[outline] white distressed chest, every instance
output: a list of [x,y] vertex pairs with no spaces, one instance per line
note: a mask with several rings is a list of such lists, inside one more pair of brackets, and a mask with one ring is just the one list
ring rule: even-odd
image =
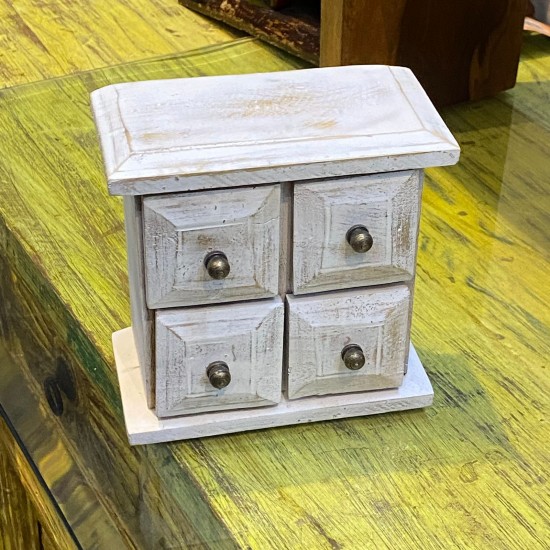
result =
[[380,66],[356,66],[262,74],[115,84],[92,93],[92,102],[111,194],[124,195],[133,327],[114,334],[115,353],[128,432],[132,443],[157,442],[430,405],[433,391],[409,339],[423,173],[424,167],[455,164],[459,156],[458,146],[409,69]]

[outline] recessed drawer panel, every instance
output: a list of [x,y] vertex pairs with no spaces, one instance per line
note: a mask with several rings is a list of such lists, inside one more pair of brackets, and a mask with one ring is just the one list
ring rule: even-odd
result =
[[397,387],[402,383],[409,344],[408,331],[408,320],[410,297],[409,289],[405,284],[357,291],[346,291],[308,297],[287,296],[289,307],[288,331],[289,337],[288,382],[288,395],[290,399],[315,395],[334,394]]
[[278,185],[158,196],[143,199],[143,206],[146,288],[147,305],[151,309],[204,304],[276,296],[278,289],[279,259],[280,191]]
[[294,193],[294,214],[293,291],[297,294],[405,281],[413,277],[415,264],[421,180],[419,171],[375,175],[310,183],[296,183]]
[[238,304],[156,311],[156,399],[157,413],[160,417],[247,407],[254,407],[279,403],[281,396],[284,307],[279,297],[271,300]]

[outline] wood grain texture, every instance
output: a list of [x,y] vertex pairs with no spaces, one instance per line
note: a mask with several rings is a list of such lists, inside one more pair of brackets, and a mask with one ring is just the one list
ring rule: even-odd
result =
[[[234,74],[245,71],[252,62],[256,63],[256,69],[275,70],[286,68],[295,62],[273,54],[265,47],[246,39],[231,46],[222,46],[188,55],[123,68],[115,67],[79,77],[50,81],[40,85],[38,94],[31,89],[1,91],[4,108],[0,114],[0,134],[5,142],[5,159],[0,169],[7,184],[0,186],[0,200],[20,222],[31,217],[33,223],[17,223],[24,235],[22,241],[28,253],[35,258],[40,247],[33,243],[34,235],[46,235],[57,228],[61,236],[47,253],[40,258],[41,269],[53,269],[59,278],[62,289],[58,290],[69,303],[75,295],[104,296],[98,300],[84,300],[71,306],[72,314],[80,318],[94,343],[102,342],[103,353],[112,360],[110,339],[113,331],[109,328],[112,322],[120,329],[130,324],[127,273],[125,268],[126,254],[122,203],[115,199],[105,203],[105,186],[102,165],[88,99],[90,91],[112,82],[187,75],[221,73],[225,70]],[[39,135],[49,135],[51,139],[43,141],[38,156],[42,166],[38,172],[28,162],[28,154]],[[68,227],[71,218],[80,220],[83,231],[79,236],[70,234]],[[57,190],[45,192],[39,190],[45,180],[55,184]],[[19,187],[22,199],[14,201],[8,197]],[[50,217],[61,208],[71,215]],[[30,182],[26,190],[19,184],[23,181]],[[79,273],[75,280],[69,277],[70,273]],[[112,397],[117,393],[112,387],[108,394]],[[70,263],[59,260],[70,256]],[[93,223],[82,223],[85,219],[93,219]]]
[[131,328],[113,333],[113,343],[118,374],[121,385],[121,394],[129,440],[132,445],[139,445],[199,438],[245,431],[353,417],[400,411],[431,406],[433,399],[433,389],[416,353],[412,347],[409,356],[409,373],[399,388],[373,392],[366,392],[310,398],[290,401],[283,397],[279,405],[248,410],[238,409],[160,419],[147,406],[140,378],[140,369]]
[[132,327],[142,370],[142,375],[149,406],[152,408],[156,405],[154,399],[155,391],[154,348],[154,313],[147,307],[145,295],[146,290],[143,233],[143,223],[142,202],[140,197],[123,197],[127,256],[128,260],[128,274],[130,293],[130,299]]
[[[89,91],[112,82],[197,74],[246,71],[253,58],[257,70],[275,70],[300,65],[248,40],[185,55],[98,71],[94,73],[41,83],[27,88],[1,91],[0,133],[7,142],[0,169],[7,184],[0,187],[1,204],[14,209],[15,218],[20,221],[32,212],[32,222],[19,226],[26,235],[20,242],[6,225],[3,211],[0,226],[2,275],[1,331],[22,372],[17,379],[26,382],[37,397],[38,420],[27,444],[40,442],[40,459],[46,468],[53,462],[65,466],[69,455],[76,463],[67,479],[55,475],[49,479],[70,510],[71,523],[87,548],[100,541],[107,547],[155,547],[159,545],[183,547],[218,544],[233,548],[233,537],[218,522],[191,478],[182,474],[176,462],[150,463],[147,451],[132,450],[127,444],[115,382],[110,335],[101,345],[103,329],[111,331],[112,322],[120,328],[130,323],[122,205],[118,200],[111,200],[109,213],[101,206],[105,193],[100,156],[89,105]],[[47,408],[42,391],[42,380],[49,375],[57,353],[62,355],[73,365],[79,391],[78,407],[70,408],[62,420],[48,425],[38,412]],[[34,236],[50,234],[57,227],[63,236],[51,250],[42,256],[38,273],[29,261],[43,247],[33,242]],[[48,135],[43,152],[34,156],[41,169],[29,171],[28,154],[39,135]],[[62,287],[55,289],[42,276],[51,268],[57,272]],[[71,218],[80,220],[81,236],[71,235],[66,226]],[[81,293],[89,297],[79,305],[62,306]],[[38,192],[42,180],[56,185],[57,190]],[[19,187],[23,200],[12,201],[6,196]],[[178,480],[177,485],[158,482],[165,475]],[[59,433],[62,441],[51,447],[52,435]],[[61,207],[67,214],[50,218],[51,213]],[[12,408],[19,412],[22,403],[13,398]],[[56,133],[52,120],[63,118]],[[32,183],[24,192],[18,181]],[[100,534],[89,530],[92,525],[102,529]],[[109,287],[109,297],[98,298]],[[83,275],[71,281],[70,273]],[[61,488],[72,487],[69,496]],[[82,224],[85,218],[96,221]]]
[[97,0],[92,3],[82,0],[61,1],[55,0],[1,0],[0,5],[0,17],[4,31],[0,36],[0,49],[3,53],[0,59],[0,78],[3,86],[11,86],[126,62],[186,51],[229,41],[237,37],[237,32],[209,22],[204,17],[183,8],[174,1],[152,0],[126,0],[114,3],[107,0]]
[[[412,279],[415,271],[416,239],[418,230],[421,182],[420,172],[412,172],[380,175],[296,184],[294,191],[293,289],[295,294],[332,290],[403,281]],[[366,226],[373,239],[372,249],[364,253],[355,252],[346,239],[347,231],[355,225]]]
[[[136,462],[132,454],[117,444],[116,410],[103,408],[99,405],[105,397],[106,386],[100,382],[106,377],[100,363],[94,359],[78,325],[70,322],[56,305],[58,297],[20,263],[20,246],[15,242],[8,242],[6,225],[2,222],[0,226],[0,242],[6,245],[0,256],[0,295],[2,344],[9,350],[18,369],[9,363],[3,346],[1,350],[2,388],[2,404],[11,419],[22,419],[17,428],[27,433],[26,448],[33,451],[33,460],[50,484],[49,489],[56,495],[81,543],[85,547],[100,543],[108,546],[125,544],[130,540],[122,526],[127,522],[109,514],[115,502],[121,506],[122,517],[132,509],[132,500],[139,491],[134,482],[127,479],[122,482],[116,471],[116,466],[135,468]],[[63,421],[52,415],[44,394],[43,383],[46,378],[55,375],[58,357],[70,365],[76,381],[77,399],[73,402],[63,399]],[[75,367],[80,355],[92,371]],[[43,305],[38,307],[35,292],[39,292]],[[107,391],[113,400],[116,394]],[[61,339],[60,334],[65,335],[65,342]]]
[[[34,507],[21,482],[13,464],[9,460],[4,447],[4,443],[0,438],[0,547],[4,550],[40,550],[40,528]],[[4,421],[0,418],[0,424]]]
[[[350,290],[313,296],[295,297],[287,294],[289,327],[288,376],[288,397],[292,399],[314,395],[336,394],[398,387],[402,383],[409,344],[408,322],[410,298],[409,289],[404,284],[363,290]],[[353,343],[361,347],[366,362],[360,370],[350,371],[344,364],[341,354],[345,346]]]
[[102,149],[109,189],[112,194],[152,194],[360,174],[455,164],[459,159],[459,147],[410,70],[400,67],[357,66],[280,72],[273,74],[242,75],[118,84],[92,93],[92,103]]
[[[281,199],[279,185],[263,187],[146,197],[143,202],[143,224],[145,256],[145,271],[147,304],[150,309],[196,305],[272,297],[278,294],[279,280],[279,240]],[[205,259],[212,251],[225,253],[230,266],[230,273],[221,280],[212,279],[206,268]]]
[[50,496],[42,484],[42,480],[38,478],[8,426],[4,418],[0,415],[0,549],[5,550],[42,550],[46,548],[54,548],[58,550],[73,550],[77,548]]
[[[174,470],[171,475],[179,479],[177,486],[157,482],[160,473],[167,475],[172,466],[165,462],[158,471],[146,460],[146,456],[128,447],[124,427],[118,420],[120,413],[116,389],[109,387],[109,370],[94,353],[80,326],[64,314],[57,295],[19,261],[22,256],[18,243],[11,241],[0,256],[0,296],[2,341],[12,352],[12,361],[7,358],[4,348],[0,348],[1,380],[1,402],[25,439],[25,447],[29,451],[75,533],[84,548],[144,548],[168,544],[185,548],[220,542],[230,548],[232,538],[213,518],[193,483]],[[71,366],[77,391],[77,401],[71,402],[64,398],[64,411],[61,419],[52,415],[44,395],[43,379],[56,373],[56,357],[61,357]],[[0,223],[0,242],[6,243],[6,227]],[[36,292],[40,297],[43,306],[37,307]]]
[[[549,521],[548,508],[548,365],[550,334],[547,179],[550,168],[546,147],[550,134],[550,45],[545,37],[527,34],[517,87],[496,98],[443,111],[444,117],[464,149],[457,167],[426,171],[412,340],[435,386],[435,403],[430,409],[209,438],[176,444],[129,448],[124,430],[111,352],[111,333],[129,324],[122,207],[117,200],[106,196],[99,152],[86,98],[90,90],[108,83],[143,78],[179,77],[198,73],[258,71],[297,66],[295,61],[248,41],[194,55],[110,69],[1,93],[0,130],[4,153],[0,159],[0,245],[11,283],[0,285],[12,298],[0,300],[2,327],[19,333],[19,341],[29,346],[25,355],[10,341],[21,368],[13,378],[39,395],[44,359],[60,349],[69,354],[80,383],[82,403],[70,416],[55,421],[55,431],[86,471],[88,483],[78,487],[101,496],[104,516],[116,519],[117,531],[128,535],[117,547],[195,547],[326,548],[478,548],[546,550]],[[29,444],[52,436],[45,421],[28,438]],[[23,393],[14,393],[10,406],[24,417]],[[73,525],[84,523],[77,514]]]
[[411,68],[437,106],[487,97],[514,86],[521,46],[523,21],[526,14],[526,0],[470,0],[459,2],[428,0],[401,0],[389,3],[382,0],[322,0],[320,64],[324,66],[367,63],[397,65]]
[[[161,417],[246,407],[254,407],[277,404],[281,398],[284,313],[284,307],[279,297],[271,300],[198,308],[174,309],[156,311],[156,388],[156,413]],[[228,365],[231,375],[231,383],[219,391],[211,385],[206,374],[207,367],[215,361],[223,361]]]

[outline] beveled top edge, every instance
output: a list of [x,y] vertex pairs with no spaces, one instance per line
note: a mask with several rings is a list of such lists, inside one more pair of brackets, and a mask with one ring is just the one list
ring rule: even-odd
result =
[[92,105],[101,144],[110,193],[116,195],[140,195],[322,178],[449,165],[458,162],[460,148],[411,71],[402,67],[374,66],[351,66],[279,72],[148,81],[111,85],[92,92]]

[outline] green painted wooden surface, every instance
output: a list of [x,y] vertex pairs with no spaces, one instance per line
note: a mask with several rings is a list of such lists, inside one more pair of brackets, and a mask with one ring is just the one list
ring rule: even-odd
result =
[[[113,488],[102,500],[129,545],[159,547],[327,548],[547,548],[550,530],[548,500],[548,358],[550,354],[550,210],[548,145],[550,136],[550,42],[534,35],[526,40],[517,88],[494,99],[445,110],[444,117],[464,149],[457,167],[428,170],[422,218],[413,339],[435,386],[435,404],[431,409],[130,449],[124,437],[109,335],[129,322],[122,210],[119,199],[107,196],[88,100],[89,91],[110,82],[151,78],[275,70],[298,67],[295,61],[247,39],[191,56],[133,64],[3,91],[0,96],[0,137],[4,153],[0,159],[0,242],[9,287],[5,299],[20,309],[3,328],[8,343],[15,349],[29,332],[35,348],[45,354],[52,340],[69,357],[76,370],[82,399],[70,420],[60,419],[58,425],[82,463],[94,486]],[[34,376],[40,372],[29,352],[20,367]],[[96,471],[109,460],[111,472]],[[79,438],[87,429],[90,445]]]
[[87,0],[0,0],[0,19],[2,26],[0,37],[0,87],[11,86],[65,75],[79,71],[86,70],[158,56],[182,52],[232,40],[241,33],[227,27],[223,27],[179,5],[176,0],[95,0],[91,2]]

